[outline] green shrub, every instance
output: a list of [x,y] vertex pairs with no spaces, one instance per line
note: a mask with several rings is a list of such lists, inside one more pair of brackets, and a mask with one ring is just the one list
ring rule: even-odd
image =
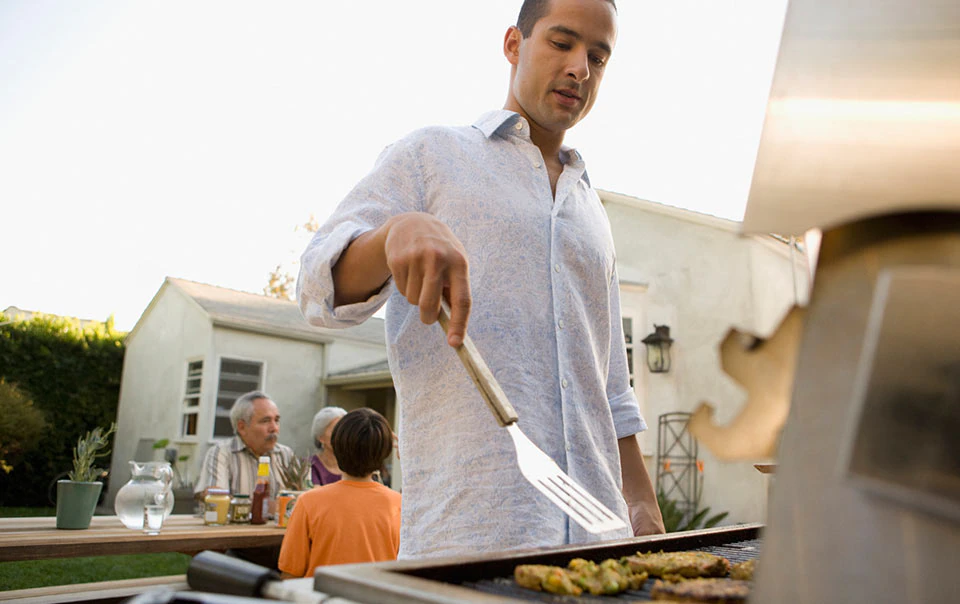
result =
[[699,509],[699,501],[691,514],[679,508],[678,504],[674,501],[667,499],[664,493],[660,490],[657,497],[664,523],[666,533],[672,532],[711,528],[728,516],[729,512],[722,512],[708,518],[710,507]]
[[[17,385],[18,389],[30,398],[46,419],[48,428],[36,438],[35,446],[17,462],[9,473],[0,472],[0,505],[17,506],[48,506],[48,484],[72,466],[73,446],[86,431],[115,422],[123,360],[123,333],[114,330],[112,319],[83,326],[75,319],[38,314],[29,320],[21,320],[0,326],[0,378]],[[16,319],[0,312],[0,323]]]
[[7,382],[0,376],[0,472],[9,473],[24,454],[37,446],[37,442],[47,426],[43,415],[33,404],[31,400],[13,384]]

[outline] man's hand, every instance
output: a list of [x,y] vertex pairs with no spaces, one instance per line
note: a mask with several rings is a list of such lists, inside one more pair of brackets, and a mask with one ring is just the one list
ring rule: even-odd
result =
[[391,218],[379,228],[360,236],[350,244],[333,269],[335,288],[335,305],[340,305],[364,300],[378,290],[391,274],[399,291],[412,304],[419,307],[421,320],[427,325],[437,321],[439,313],[441,296],[446,296],[451,308],[451,319],[447,337],[448,345],[455,347],[461,346],[465,334],[471,305],[468,263],[465,248],[448,227],[432,215],[424,213],[405,213]]

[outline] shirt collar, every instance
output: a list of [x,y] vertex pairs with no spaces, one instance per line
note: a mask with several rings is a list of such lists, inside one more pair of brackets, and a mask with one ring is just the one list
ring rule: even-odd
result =
[[239,435],[235,435],[231,441],[230,448],[231,452],[238,453],[248,448]]
[[[482,132],[486,138],[490,138],[495,134],[503,132],[515,127],[518,122],[523,122],[523,118],[518,113],[503,109],[486,112],[474,122],[473,126]],[[574,167],[580,167],[575,164],[584,162],[582,155],[575,148],[563,145],[560,152],[561,161]],[[589,186],[589,179],[584,171],[583,177]],[[522,132],[527,132],[527,127],[525,123]]]

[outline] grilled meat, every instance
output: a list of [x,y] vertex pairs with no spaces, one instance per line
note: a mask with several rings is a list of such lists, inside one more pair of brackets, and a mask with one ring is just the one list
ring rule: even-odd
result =
[[550,593],[562,595],[578,595],[582,594],[582,589],[573,583],[570,576],[566,570],[560,567],[545,565],[518,565],[515,569],[514,579],[520,586],[537,591],[546,591]]
[[752,581],[755,570],[756,560],[753,559],[734,564],[731,569],[729,575],[731,579]]
[[657,580],[651,591],[653,600],[667,600],[673,602],[714,604],[740,604],[746,602],[750,589],[750,583],[746,581],[715,578],[697,578],[680,581],[675,584]]
[[730,569],[730,562],[725,558],[704,552],[691,551],[689,552],[664,552],[643,554],[639,552],[634,556],[627,556],[621,559],[621,563],[627,566],[634,573],[645,572],[650,576],[670,579],[702,577],[721,577],[726,576]]
[[560,567],[540,565],[520,565],[515,568],[514,578],[520,586],[530,589],[564,595],[580,595],[584,590],[593,595],[615,595],[629,589],[641,589],[648,576],[642,572],[636,574],[617,560],[609,559],[598,563],[582,559],[573,559],[566,569]]

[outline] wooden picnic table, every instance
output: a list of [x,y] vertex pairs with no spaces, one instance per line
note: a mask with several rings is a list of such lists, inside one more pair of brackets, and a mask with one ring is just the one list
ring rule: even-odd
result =
[[95,516],[87,530],[57,530],[55,517],[0,518],[0,562],[8,561],[144,553],[180,552],[192,555],[203,550],[218,551],[280,545],[286,530],[270,522],[264,525],[247,525],[205,526],[201,518],[190,515],[170,515],[158,535],[145,535],[142,531],[125,528],[116,516]]

